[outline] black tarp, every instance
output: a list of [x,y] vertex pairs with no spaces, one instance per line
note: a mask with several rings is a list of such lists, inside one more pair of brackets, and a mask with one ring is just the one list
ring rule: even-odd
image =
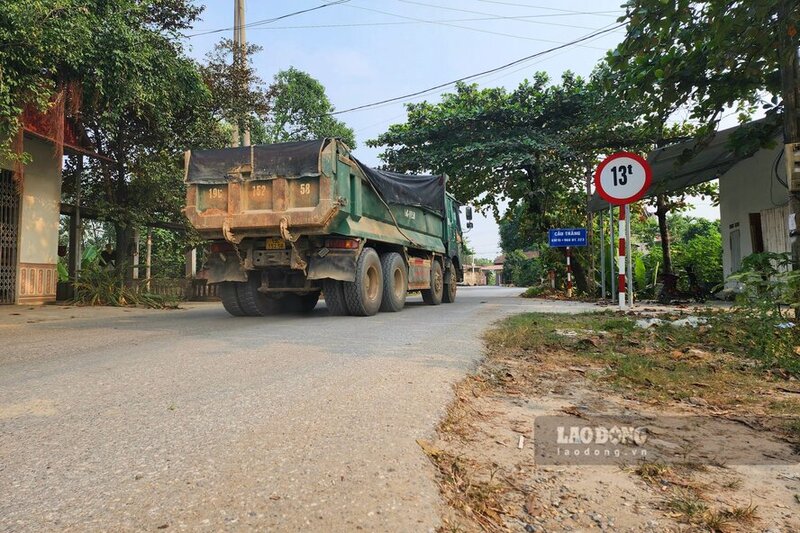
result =
[[445,175],[417,175],[403,174],[370,168],[356,160],[370,182],[388,204],[393,204],[417,206],[442,214],[445,210]]
[[298,177],[319,175],[319,157],[322,150],[330,139],[304,141],[245,147],[191,151],[187,175],[187,183],[221,183],[238,176],[238,168],[252,163],[251,179],[258,178],[262,179],[280,176]]
[[189,157],[189,164],[186,179],[187,183],[223,183],[235,176],[237,168],[251,163],[251,147],[241,147],[239,148],[230,148],[192,151]]
[[253,146],[254,167],[253,172],[254,177],[265,178],[280,176],[298,177],[311,176],[316,176],[320,174],[320,153],[332,139],[320,139],[322,140],[303,141]]

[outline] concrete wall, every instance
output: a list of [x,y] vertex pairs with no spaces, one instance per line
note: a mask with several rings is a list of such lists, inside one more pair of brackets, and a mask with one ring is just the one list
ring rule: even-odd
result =
[[[773,172],[776,160],[784,147],[780,145],[772,149],[763,149],[751,158],[741,161],[719,179],[720,197],[720,221],[723,250],[723,270],[726,277],[735,271],[737,262],[753,253],[753,238],[750,225],[750,213],[761,213],[762,231],[766,251],[784,251],[775,241],[774,235],[785,234],[785,221],[779,220],[780,216],[776,216],[788,201],[788,190],[775,179]],[[778,168],[778,174],[785,182],[785,167],[782,158]],[[785,238],[788,243],[788,234]],[[738,239],[738,250],[736,245]]]

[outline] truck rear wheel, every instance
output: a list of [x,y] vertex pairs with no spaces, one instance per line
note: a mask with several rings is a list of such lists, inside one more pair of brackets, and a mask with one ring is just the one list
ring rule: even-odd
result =
[[432,264],[431,273],[431,288],[423,290],[421,292],[424,302],[430,305],[438,305],[442,303],[444,288],[442,268],[440,263],[438,261],[434,260]]
[[249,278],[247,282],[237,283],[237,292],[239,304],[246,315],[251,316],[265,316],[278,313],[280,310],[280,302],[258,291],[261,281],[261,273],[256,271],[251,271],[248,276]]
[[325,301],[329,314],[336,316],[349,315],[344,295],[343,282],[341,281],[330,279],[325,279],[323,282],[323,292]]
[[457,284],[455,266],[451,264],[447,270],[444,282],[443,299],[443,303],[452,303],[456,300]]
[[396,312],[402,310],[405,303],[408,287],[408,276],[405,262],[400,254],[396,252],[385,253],[381,258],[381,264],[383,275],[383,295],[380,310],[386,312]]
[[245,312],[242,308],[238,301],[237,288],[238,283],[234,282],[224,282],[219,284],[219,293],[223,306],[228,313],[234,316],[246,316]]
[[348,310],[352,315],[363,316],[372,316],[380,310],[383,293],[383,278],[380,258],[374,248],[364,248],[356,265],[355,282],[343,282],[344,295]]

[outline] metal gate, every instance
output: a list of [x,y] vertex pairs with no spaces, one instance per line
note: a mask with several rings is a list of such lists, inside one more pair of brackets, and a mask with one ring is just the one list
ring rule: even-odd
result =
[[17,267],[18,231],[19,213],[19,197],[17,193],[16,186],[12,178],[12,172],[4,169],[0,169],[0,304],[13,304],[15,299]]

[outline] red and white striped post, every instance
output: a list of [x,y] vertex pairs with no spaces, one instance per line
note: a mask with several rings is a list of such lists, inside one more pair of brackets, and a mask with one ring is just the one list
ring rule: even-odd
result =
[[571,248],[566,246],[566,261],[567,269],[566,267],[567,277],[567,283],[566,287],[567,291],[567,297],[570,298],[572,297],[573,287],[572,277],[571,256]]
[[627,220],[625,214],[625,205],[619,205],[619,244],[617,264],[618,270],[618,295],[619,309],[623,311],[626,307],[626,250]]

